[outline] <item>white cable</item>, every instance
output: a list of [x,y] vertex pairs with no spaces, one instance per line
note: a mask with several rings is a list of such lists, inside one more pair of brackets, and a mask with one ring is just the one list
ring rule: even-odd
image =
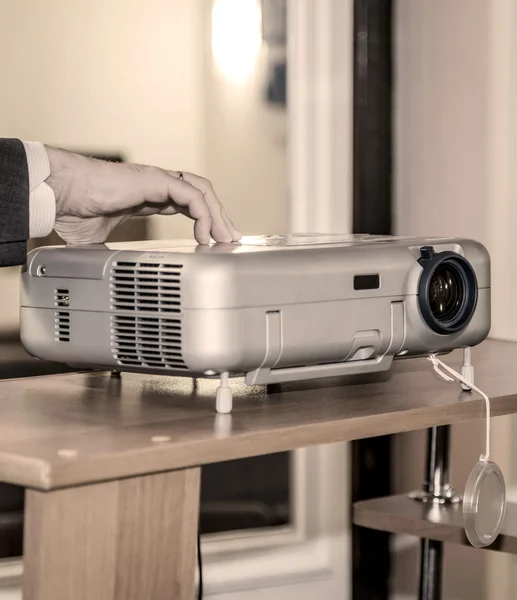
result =
[[[465,378],[453,369],[444,363],[434,355],[427,357],[432,363],[435,371],[446,381],[450,382],[454,381],[454,378],[463,383],[476,392],[481,395],[485,402],[486,410],[486,445],[485,454],[480,457],[480,461],[488,461],[490,456],[490,400],[487,395],[474,385],[472,382]],[[442,371],[440,367],[451,373],[455,377],[451,377]]]

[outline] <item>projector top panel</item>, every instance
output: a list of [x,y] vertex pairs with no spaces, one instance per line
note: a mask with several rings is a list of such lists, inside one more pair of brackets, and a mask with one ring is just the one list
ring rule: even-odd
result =
[[291,234],[289,235],[264,235],[243,237],[239,243],[227,244],[217,244],[213,243],[206,246],[201,246],[194,240],[162,240],[109,243],[101,247],[116,251],[129,251],[185,253],[202,253],[231,254],[268,251],[307,250],[323,246],[336,248],[373,246],[377,247],[381,244],[397,245],[399,246],[456,243],[458,239],[446,238],[433,238],[372,235],[360,234]]
[[418,294],[418,282],[422,268],[418,262],[422,246],[433,246],[436,252],[451,251],[462,254],[471,264],[476,274],[478,288],[490,288],[490,272],[488,254],[482,245],[474,241],[457,238],[438,238],[349,235],[312,235],[301,235],[244,237],[240,243],[200,245],[193,240],[172,240],[114,243],[75,247],[44,247],[31,252],[22,276],[23,306],[41,304],[42,292],[31,291],[33,286],[40,288],[47,285],[51,299],[55,289],[69,289],[72,284],[87,286],[87,281],[101,281],[95,291],[75,292],[75,297],[84,297],[89,306],[104,293],[108,293],[111,285],[127,277],[134,279],[151,276],[178,277],[181,281],[182,309],[219,309],[296,304],[376,297],[398,298]]

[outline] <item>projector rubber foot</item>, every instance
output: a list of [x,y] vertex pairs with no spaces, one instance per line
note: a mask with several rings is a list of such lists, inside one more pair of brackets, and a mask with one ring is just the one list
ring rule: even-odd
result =
[[228,384],[229,374],[225,372],[221,374],[221,381],[220,385],[217,389],[216,394],[216,409],[217,413],[222,414],[229,414],[232,410],[233,400],[232,395],[232,391]]

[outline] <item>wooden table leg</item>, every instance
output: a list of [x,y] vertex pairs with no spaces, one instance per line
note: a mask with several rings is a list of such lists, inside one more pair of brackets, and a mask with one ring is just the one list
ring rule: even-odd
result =
[[190,469],[47,492],[27,491],[25,525],[23,600],[193,600],[195,592],[196,547],[200,485],[200,467]]

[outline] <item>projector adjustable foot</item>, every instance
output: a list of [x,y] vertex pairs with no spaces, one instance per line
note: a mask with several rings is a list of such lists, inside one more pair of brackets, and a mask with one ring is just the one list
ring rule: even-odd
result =
[[[463,349],[463,364],[460,370],[460,374],[469,382],[474,385],[474,367],[471,362],[471,349],[472,348],[468,347]],[[460,386],[463,391],[472,391],[472,388],[460,381]]]
[[224,371],[221,375],[221,380],[220,385],[217,389],[216,394],[216,411],[221,414],[229,414],[232,410],[233,399],[232,398],[232,391],[228,384],[229,378],[229,373]]

